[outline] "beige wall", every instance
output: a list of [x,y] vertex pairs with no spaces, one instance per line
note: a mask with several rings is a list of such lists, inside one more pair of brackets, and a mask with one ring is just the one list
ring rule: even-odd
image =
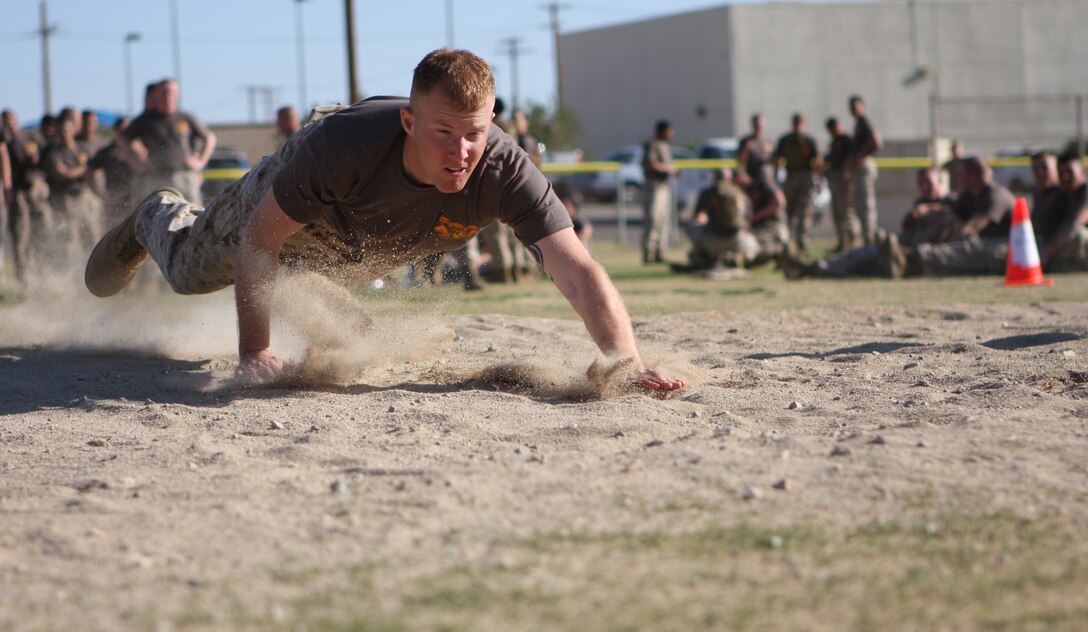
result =
[[261,158],[274,152],[278,147],[281,140],[273,124],[264,125],[210,125],[218,140],[218,148],[240,151],[246,154],[251,164],[256,164]]
[[[913,141],[930,135],[929,95],[934,85],[931,79],[906,87],[902,82],[919,64],[937,69],[940,95],[951,98],[980,97],[990,103],[945,103],[939,111],[943,137],[964,137],[971,152],[1033,144],[1054,146],[1073,136],[1077,128],[1073,101],[1045,101],[1046,96],[1088,91],[1088,46],[1084,46],[1083,28],[1088,22],[1088,0],[918,0],[913,45],[909,2],[830,3],[822,4],[787,2],[726,6],[676,16],[563,35],[564,85],[566,102],[579,114],[585,132],[586,150],[598,155],[617,145],[644,140],[656,118],[668,118],[676,124],[678,141],[694,145],[705,137],[744,134],[751,112],[765,112],[772,137],[786,131],[791,112],[805,112],[818,136],[823,118],[833,114],[847,119],[846,100],[854,92],[866,97],[873,121],[889,140]],[[1030,103],[997,102],[1010,96],[1034,98]],[[700,104],[707,110],[704,119],[695,114]]]

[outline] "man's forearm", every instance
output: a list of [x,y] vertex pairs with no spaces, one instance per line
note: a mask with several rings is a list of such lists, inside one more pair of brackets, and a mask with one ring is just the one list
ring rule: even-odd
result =
[[203,169],[207,164],[217,145],[217,136],[214,134],[209,134],[205,141],[203,150],[198,157],[199,163],[199,168]]
[[242,358],[270,348],[270,314],[278,264],[277,257],[249,246],[244,241],[238,252],[238,260],[246,263],[236,267],[235,291],[239,333],[239,353]]
[[580,315],[591,337],[603,353],[610,356],[620,356],[638,359],[638,353],[630,318],[618,292],[602,267],[594,262],[583,275],[578,275],[567,297],[575,311]]

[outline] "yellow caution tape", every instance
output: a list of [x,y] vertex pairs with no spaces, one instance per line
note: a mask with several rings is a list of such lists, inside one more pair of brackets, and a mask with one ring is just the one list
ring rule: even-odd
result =
[[234,168],[214,168],[205,170],[204,169],[203,174],[205,181],[217,181],[228,182],[236,180],[240,178],[248,172],[248,169]]

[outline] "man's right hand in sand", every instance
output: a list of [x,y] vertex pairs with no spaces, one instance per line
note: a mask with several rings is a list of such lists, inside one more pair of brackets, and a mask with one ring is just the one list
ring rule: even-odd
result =
[[254,384],[267,383],[281,377],[289,365],[270,353],[270,314],[278,267],[279,254],[286,240],[304,226],[289,218],[282,210],[270,190],[255,209],[242,231],[235,278],[235,294],[238,319],[240,363],[235,376],[246,382]]
[[259,352],[243,355],[235,372],[235,378],[244,385],[253,386],[272,383],[283,377],[286,372],[291,369],[292,365],[275,356],[268,350],[263,350]]

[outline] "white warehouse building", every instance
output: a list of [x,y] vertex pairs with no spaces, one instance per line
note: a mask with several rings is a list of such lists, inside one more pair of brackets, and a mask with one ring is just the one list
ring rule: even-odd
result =
[[1088,0],[894,0],[882,2],[775,3],[731,5],[651,20],[562,35],[562,99],[580,118],[586,151],[598,158],[615,146],[647,139],[656,120],[665,118],[675,125],[677,142],[694,145],[704,138],[745,135],[752,112],[765,113],[771,137],[786,131],[791,113],[802,112],[809,121],[809,131],[823,142],[823,120],[835,115],[852,128],[846,102],[851,94],[863,95],[874,123],[888,141],[922,148],[931,135],[964,139],[969,152],[989,152],[1012,147],[1050,147],[1058,149],[1083,132],[1083,93],[1088,93]]

